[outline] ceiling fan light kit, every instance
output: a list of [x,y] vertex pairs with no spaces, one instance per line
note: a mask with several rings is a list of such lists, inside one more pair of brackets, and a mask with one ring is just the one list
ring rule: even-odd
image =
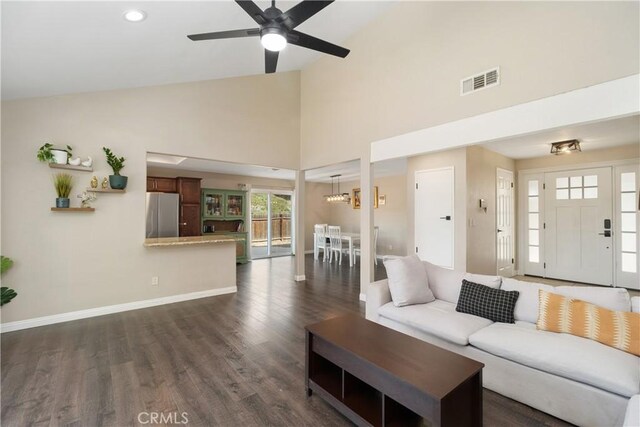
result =
[[304,0],[285,12],[283,12],[275,6],[275,0],[272,0],[271,6],[263,11],[251,0],[236,0],[237,4],[258,24],[260,28],[254,28],[187,35],[190,40],[195,41],[250,37],[260,37],[261,43],[265,50],[265,73],[272,73],[276,71],[279,52],[289,44],[344,58],[351,52],[344,48],[295,30],[294,28],[301,24],[333,2],[335,0]]
[[279,28],[275,27],[264,28],[261,32],[261,43],[263,47],[267,50],[274,52],[278,52],[282,50],[286,47],[287,43],[286,37],[283,32]]

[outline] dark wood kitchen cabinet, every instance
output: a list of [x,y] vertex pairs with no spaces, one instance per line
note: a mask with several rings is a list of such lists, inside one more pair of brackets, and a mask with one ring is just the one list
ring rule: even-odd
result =
[[176,178],[156,177],[147,177],[147,192],[157,192],[174,193],[178,192],[177,183]]
[[201,178],[192,178],[178,177],[177,180],[178,193],[180,194],[181,203],[185,204],[189,204],[200,205],[201,197]]
[[201,199],[200,195],[201,179],[197,178],[178,177],[176,180],[177,184],[177,188],[180,198],[180,209],[179,234],[181,237],[194,236],[200,236],[202,231],[201,224]]
[[200,205],[182,204],[180,208],[179,234],[181,237],[192,236],[201,236],[200,217]]

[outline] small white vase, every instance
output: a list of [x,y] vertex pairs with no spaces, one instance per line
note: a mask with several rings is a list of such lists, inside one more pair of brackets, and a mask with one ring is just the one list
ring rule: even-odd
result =
[[51,151],[53,155],[54,159],[54,163],[59,164],[67,164],[68,157],[68,153],[65,151],[56,149],[52,149]]
[[75,166],[79,166],[81,164],[81,160],[78,156],[77,158],[70,158],[68,161],[69,164]]

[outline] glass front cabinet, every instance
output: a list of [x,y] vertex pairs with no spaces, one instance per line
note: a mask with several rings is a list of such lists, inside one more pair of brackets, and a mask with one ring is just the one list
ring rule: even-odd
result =
[[201,222],[203,235],[212,234],[233,236],[236,240],[236,261],[239,263],[244,263],[248,261],[248,234],[245,230],[244,226],[246,213],[246,192],[240,191],[213,189],[205,189],[201,190],[202,206],[202,213]]
[[225,217],[228,219],[243,219],[245,216],[245,208],[246,192],[225,192]]
[[203,212],[203,217],[208,218],[216,218],[221,219],[224,215],[224,193],[220,191],[212,190],[203,190],[202,200]]

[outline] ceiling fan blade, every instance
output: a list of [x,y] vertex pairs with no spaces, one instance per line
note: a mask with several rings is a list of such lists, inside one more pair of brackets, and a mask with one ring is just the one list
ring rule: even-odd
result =
[[314,15],[333,2],[334,0],[323,1],[317,0],[305,0],[283,13],[283,17],[288,18],[292,21],[288,26],[292,29],[301,24]]
[[233,30],[208,33],[194,34],[186,36],[193,41],[221,39],[236,38],[258,36],[260,35],[260,28],[253,28],[251,29]]
[[333,44],[306,34],[293,30],[287,34],[287,41],[294,45],[314,50],[339,57],[344,58],[350,53],[350,50]]
[[275,73],[276,70],[279,53],[280,52],[274,51],[272,51],[265,49],[265,72],[268,73]]
[[261,25],[267,23],[268,19],[264,13],[253,1],[249,0],[236,0],[236,2],[239,6],[243,8],[243,10],[253,18],[255,22]]

